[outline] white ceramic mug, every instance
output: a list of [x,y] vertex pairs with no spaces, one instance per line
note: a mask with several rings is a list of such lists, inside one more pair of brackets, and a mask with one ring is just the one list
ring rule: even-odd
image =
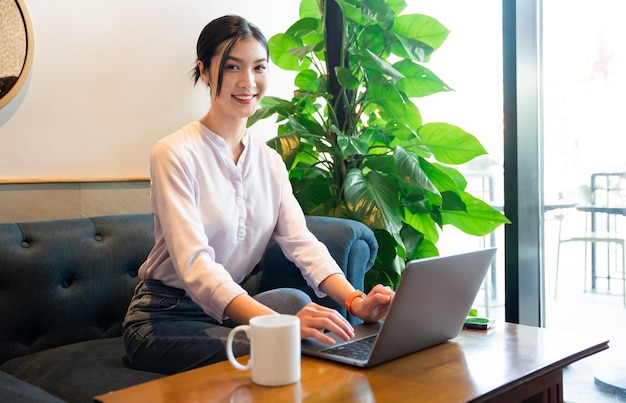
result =
[[[301,351],[300,322],[298,317],[291,315],[265,315],[251,318],[249,325],[241,325],[232,329],[227,339],[226,350],[229,361],[237,370],[252,370],[252,381],[256,384],[266,386],[279,386],[291,384],[299,381],[301,372]],[[244,331],[250,341],[250,358],[244,366],[238,362],[232,351],[232,342],[236,333]]]

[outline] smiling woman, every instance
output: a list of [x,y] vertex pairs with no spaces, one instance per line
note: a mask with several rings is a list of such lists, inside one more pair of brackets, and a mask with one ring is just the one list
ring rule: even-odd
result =
[[0,108],[9,103],[21,90],[28,76],[32,63],[33,47],[31,22],[25,6],[22,0],[0,0],[0,6],[3,22],[0,26]]

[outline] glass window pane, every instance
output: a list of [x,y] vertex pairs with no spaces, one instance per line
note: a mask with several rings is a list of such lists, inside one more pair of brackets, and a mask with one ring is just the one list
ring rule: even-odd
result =
[[[578,1],[551,0],[543,2],[543,44],[544,160],[544,192],[546,204],[563,203],[567,205],[611,204],[626,205],[626,159],[623,154],[626,141],[621,124],[626,108],[626,49],[623,44],[626,32],[622,19],[623,0]],[[616,358],[626,356],[626,343],[624,339],[626,304],[624,297],[624,264],[623,247],[626,236],[626,220],[621,209],[613,210],[619,214],[595,214],[593,222],[596,234],[591,234],[592,214],[575,207],[547,212],[545,219],[545,241],[546,327],[573,333],[591,333],[610,339],[610,349],[575,364],[566,373],[564,393],[566,400],[615,401],[615,397],[601,392],[599,385],[594,382],[594,376],[608,369],[623,378],[626,366]],[[592,242],[600,232],[612,232],[600,242]],[[592,177],[598,173],[620,173],[614,176],[596,175],[596,185],[592,187]],[[622,369],[611,369],[616,363]],[[598,375],[601,381],[607,375]],[[591,277],[595,271],[598,278]]]

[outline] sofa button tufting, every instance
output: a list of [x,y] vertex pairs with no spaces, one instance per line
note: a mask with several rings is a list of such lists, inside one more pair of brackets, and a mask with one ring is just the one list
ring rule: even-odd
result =
[[95,240],[97,241],[101,241],[103,240],[103,236],[99,234],[96,234],[94,237]]
[[132,278],[133,278],[137,277],[138,273],[138,271],[136,270],[130,270],[129,272],[128,270],[128,275]]
[[29,248],[30,247],[30,243],[26,241],[22,241],[21,243],[21,247],[25,248]]
[[61,282],[62,289],[63,288],[69,288],[71,285],[73,281],[72,279],[63,279]]

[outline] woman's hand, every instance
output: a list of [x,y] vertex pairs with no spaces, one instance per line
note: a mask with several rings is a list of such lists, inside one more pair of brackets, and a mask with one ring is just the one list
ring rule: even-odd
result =
[[334,340],[323,332],[327,330],[335,334],[344,340],[348,340],[354,336],[354,330],[352,326],[340,313],[333,309],[322,306],[315,303],[309,303],[295,315],[300,319],[301,336],[303,339],[310,337],[318,340],[327,344],[334,344]]
[[395,295],[395,293],[390,287],[379,284],[373,288],[365,298],[356,298],[352,304],[352,312],[361,319],[366,322],[376,322],[382,320],[386,315],[393,299]]

